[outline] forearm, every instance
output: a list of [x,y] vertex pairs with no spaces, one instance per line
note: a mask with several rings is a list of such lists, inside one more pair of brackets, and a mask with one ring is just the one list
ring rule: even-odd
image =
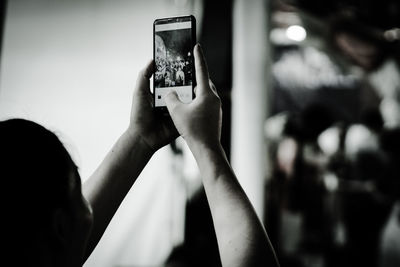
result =
[[133,133],[126,131],[118,140],[114,145],[111,150],[106,156],[100,165],[88,180],[83,184],[83,192],[86,198],[91,205],[93,212],[94,221],[91,235],[89,239],[86,254],[88,257],[96,246],[108,225],[122,201],[151,157],[153,153],[145,143],[137,136]]
[[251,204],[245,193],[236,178],[227,160],[224,152],[221,146],[217,145],[212,148],[190,144],[193,153],[199,166],[211,211],[218,242],[222,264],[224,266],[278,266],[275,255],[266,233]]

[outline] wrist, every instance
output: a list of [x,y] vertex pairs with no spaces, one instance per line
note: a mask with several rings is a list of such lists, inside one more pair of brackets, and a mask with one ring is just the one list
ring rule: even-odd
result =
[[224,154],[222,146],[219,140],[212,141],[204,140],[201,141],[193,139],[186,139],[188,146],[194,155],[199,154],[210,153],[217,154],[222,153]]
[[225,152],[219,140],[214,142],[204,142],[189,140],[187,140],[188,147],[189,147],[192,152],[198,163],[200,162],[212,160],[222,159],[227,161]]
[[188,145],[193,154],[195,158],[200,171],[203,182],[208,182],[216,180],[220,177],[221,174],[225,174],[232,171],[231,170],[230,164],[227,158],[224,150],[220,142],[212,144],[213,143],[188,143]]
[[141,134],[136,131],[129,128],[123,133],[123,139],[126,140],[127,144],[130,148],[133,148],[141,151],[145,154],[150,156],[150,157],[156,152],[145,140]]

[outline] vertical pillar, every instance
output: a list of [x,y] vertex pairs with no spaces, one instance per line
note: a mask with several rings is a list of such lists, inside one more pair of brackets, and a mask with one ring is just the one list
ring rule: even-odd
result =
[[267,168],[267,151],[263,131],[263,126],[267,116],[268,106],[269,64],[270,60],[268,36],[268,0],[256,0],[252,1],[240,0],[235,0],[234,4],[233,25],[233,80],[232,103],[232,165],[241,184],[248,196],[260,218],[263,218],[264,208],[264,191]]

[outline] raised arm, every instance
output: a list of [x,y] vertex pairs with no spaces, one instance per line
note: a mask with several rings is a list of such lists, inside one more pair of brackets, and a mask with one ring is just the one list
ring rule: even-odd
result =
[[86,254],[86,258],[90,255],[102,236],[110,221],[124,198],[139,175],[156,150],[169,143],[178,136],[178,134],[171,119],[155,117],[152,107],[153,102],[149,87],[149,80],[152,74],[153,66],[153,62],[150,62],[139,74],[133,96],[130,121],[128,128],[120,137],[97,169],[87,181],[83,184],[83,192],[86,198],[91,205],[93,212],[94,222],[91,235],[89,239]]
[[239,183],[226,157],[220,142],[222,116],[221,103],[214,86],[209,79],[206,63],[200,47],[196,45],[194,51],[197,83],[196,98],[189,104],[184,104],[179,101],[175,92],[169,93],[166,98],[167,107],[177,129],[186,141],[196,160],[199,167],[211,212],[216,233],[221,260],[223,266],[279,266],[272,246],[265,230],[245,193]]

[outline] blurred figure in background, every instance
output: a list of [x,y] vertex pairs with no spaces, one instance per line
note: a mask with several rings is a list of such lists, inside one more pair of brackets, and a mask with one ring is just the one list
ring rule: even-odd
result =
[[[398,151],[400,147],[398,132],[400,128],[400,3],[395,0],[374,1],[328,0],[323,2],[312,0],[276,1],[287,4],[276,15],[288,14],[288,25],[298,24],[303,26],[311,36],[306,42],[293,44],[293,47],[313,47],[323,50],[343,73],[354,75],[358,80],[355,91],[360,93],[351,101],[338,104],[346,107],[351,106],[355,111],[344,119],[337,116],[337,110],[333,110],[334,118],[330,122],[327,117],[322,122],[314,121],[313,126],[321,125],[312,142],[303,142],[299,137],[309,132],[311,128],[295,127],[297,134],[293,134],[292,120],[298,125],[304,124],[302,116],[291,111],[304,105],[310,90],[302,94],[293,86],[293,93],[300,99],[286,99],[290,111],[275,115],[267,120],[265,127],[270,149],[272,165],[267,197],[267,228],[283,262],[288,261],[288,266],[399,266],[400,242],[400,225],[398,217],[400,179]],[[313,240],[312,231],[307,231],[307,224],[311,225],[321,243],[316,257],[307,257],[313,249],[302,241]],[[280,130],[272,133],[269,126],[277,124]],[[303,188],[298,181],[314,181]],[[330,101],[328,93],[324,103],[329,108]],[[327,45],[313,43],[314,37]],[[316,209],[311,213],[318,216],[310,216],[306,209]],[[313,110],[313,117],[319,117],[318,110]],[[293,17],[297,12],[299,21],[294,22]],[[306,223],[307,217],[312,218],[313,224]],[[312,78],[304,79],[312,84]],[[321,96],[326,92],[321,90]]]
[[[319,134],[333,123],[333,117],[330,110],[319,104],[313,103],[308,106],[299,114],[288,114],[282,130],[281,136],[276,141],[272,149],[273,167],[272,176],[267,188],[268,192],[266,223],[271,233],[271,237],[277,249],[282,262],[292,266],[319,266],[330,240],[328,222],[325,213],[324,201],[325,191],[322,178],[324,163],[324,156],[316,141]],[[267,124],[265,128],[273,128],[276,126]]]
[[[268,184],[266,225],[269,230],[272,241],[283,264],[290,266],[354,266],[358,265],[376,267],[380,261],[381,235],[389,215],[398,196],[399,181],[398,160],[398,141],[394,137],[398,130],[384,130],[382,118],[378,110],[367,110],[362,113],[359,123],[350,123],[336,119],[331,110],[312,104],[304,109],[300,115],[287,113],[277,115],[269,119],[266,124],[267,137],[272,143],[270,147],[273,166],[270,182]],[[278,135],[270,136],[269,129],[280,127],[281,131]]]

